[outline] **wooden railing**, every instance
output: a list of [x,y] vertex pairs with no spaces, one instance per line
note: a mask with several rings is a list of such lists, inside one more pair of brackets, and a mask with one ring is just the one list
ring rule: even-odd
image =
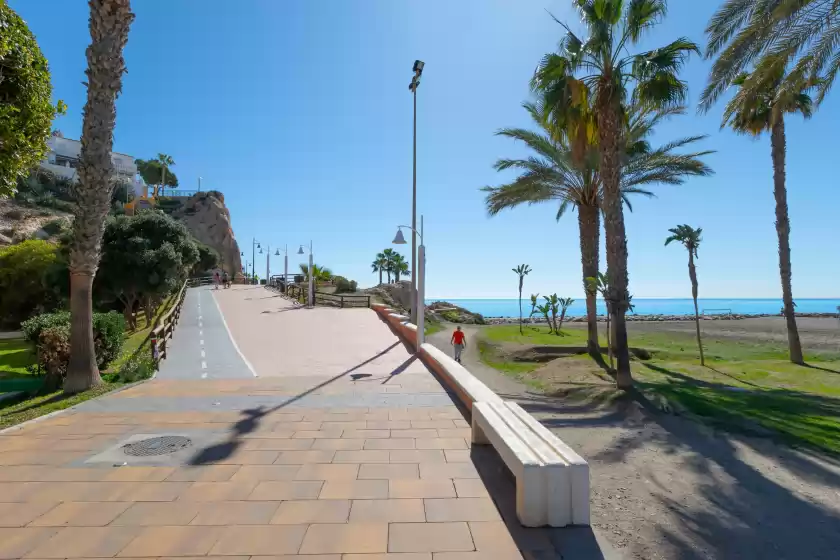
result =
[[315,304],[319,303],[328,305],[337,306],[341,308],[350,307],[370,307],[370,296],[335,294],[315,291]]
[[172,338],[175,327],[180,317],[180,314],[189,281],[185,281],[173,302],[172,306],[168,312],[167,312],[156,321],[156,325],[151,332],[151,339],[150,344],[152,361],[154,361],[156,368],[161,360],[166,358],[167,350],[167,340]]
[[295,300],[302,304],[306,304],[307,291],[304,287],[293,284],[288,284],[286,292],[286,296],[291,299]]

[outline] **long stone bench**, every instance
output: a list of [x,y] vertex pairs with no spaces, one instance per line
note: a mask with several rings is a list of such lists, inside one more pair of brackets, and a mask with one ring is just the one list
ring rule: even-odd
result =
[[492,444],[516,479],[516,510],[520,523],[526,527],[581,525],[590,525],[589,496],[589,467],[587,462],[516,403],[505,401],[501,402],[474,402],[472,409],[472,442],[478,445]]
[[492,402],[501,404],[503,402],[501,398],[460,364],[448,355],[433,345],[425,343],[420,346],[420,357],[441,379],[449,388],[453,390],[467,409],[471,409],[475,402]]

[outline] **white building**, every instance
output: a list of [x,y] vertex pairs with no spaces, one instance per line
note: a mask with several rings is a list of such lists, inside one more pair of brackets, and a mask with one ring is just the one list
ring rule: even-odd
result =
[[[60,177],[77,181],[78,177],[77,169],[80,159],[81,141],[69,139],[58,136],[51,136],[47,142],[49,150],[46,158],[39,164],[39,168]],[[136,196],[143,194],[145,190],[145,184],[138,176],[138,171],[132,156],[124,154],[113,152],[111,158],[117,178],[123,180],[129,185]]]

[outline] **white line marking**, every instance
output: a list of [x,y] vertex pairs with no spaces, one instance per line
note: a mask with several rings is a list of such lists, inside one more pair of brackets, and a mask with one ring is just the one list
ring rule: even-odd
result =
[[204,345],[204,341],[202,338],[200,341],[200,345],[202,346]]
[[201,357],[204,358],[206,357],[205,352],[204,350],[201,350]]
[[200,336],[203,336],[203,330],[200,329],[200,333],[199,331]]
[[200,314],[199,319],[200,322],[202,320],[202,316]]
[[247,359],[238,346],[231,332],[222,312],[215,295],[211,291],[211,297],[215,304],[221,318],[223,324],[228,334],[232,344],[246,365],[252,373],[254,377],[258,377],[258,375],[251,363]]
[[206,361],[202,361],[201,364],[202,369],[207,369],[207,365]]
[[203,373],[201,376],[202,379],[206,379],[207,377],[207,373]]

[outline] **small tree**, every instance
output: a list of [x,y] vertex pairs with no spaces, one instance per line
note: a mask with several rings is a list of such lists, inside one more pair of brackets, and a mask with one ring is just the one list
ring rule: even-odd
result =
[[549,334],[551,334],[553,329],[551,321],[549,317],[551,311],[551,307],[549,303],[538,305],[535,306],[536,311],[540,312],[544,317],[549,328]]
[[[174,160],[166,166],[157,159],[144,160],[136,158],[135,163],[139,173],[147,185],[153,185],[152,197],[157,196],[160,189],[164,187],[178,188],[179,184],[177,176],[168,166],[174,165]],[[171,156],[165,156],[171,160]]]
[[549,296],[543,296],[549,308],[551,316],[550,323],[551,327],[550,332],[553,330],[554,333],[559,335],[559,332],[557,328],[557,322],[556,320],[559,309],[559,299],[556,293]]
[[692,295],[694,304],[696,333],[701,365],[705,365],[701,336],[698,306],[697,300],[698,296],[698,282],[694,260],[695,258],[699,258],[697,253],[699,245],[702,240],[702,228],[695,229],[687,225],[679,225],[668,230],[672,235],[665,240],[665,247],[674,241],[682,243],[688,251],[688,268],[692,289]]
[[559,298],[558,302],[561,308],[561,312],[558,326],[556,327],[558,335],[559,334],[563,324],[568,308],[574,303],[574,299],[570,298]]
[[221,259],[218,252],[213,248],[201,243],[196,243],[196,247],[199,255],[198,260],[192,271],[194,275],[197,275],[214,269],[218,267]]
[[539,292],[535,294],[531,294],[530,298],[531,304],[531,310],[529,316],[529,323],[532,319],[532,318],[535,313],[537,306],[537,301],[539,296]]
[[9,196],[15,192],[18,179],[23,179],[43,158],[47,150],[47,143],[54,117],[65,112],[66,106],[62,100],[55,105],[51,103],[52,89],[48,64],[26,22],[3,1],[0,4],[0,93],[0,197]]
[[16,328],[19,322],[28,318],[33,312],[48,306],[51,299],[49,290],[44,282],[45,276],[58,258],[56,246],[44,240],[28,240],[19,244],[0,248],[0,324],[4,323],[11,327]]
[[519,302],[519,320],[520,334],[523,334],[522,321],[523,323],[522,302],[522,293],[524,282],[524,277],[531,271],[530,267],[526,264],[522,264],[517,267],[512,269],[518,276],[519,280],[518,284]]

